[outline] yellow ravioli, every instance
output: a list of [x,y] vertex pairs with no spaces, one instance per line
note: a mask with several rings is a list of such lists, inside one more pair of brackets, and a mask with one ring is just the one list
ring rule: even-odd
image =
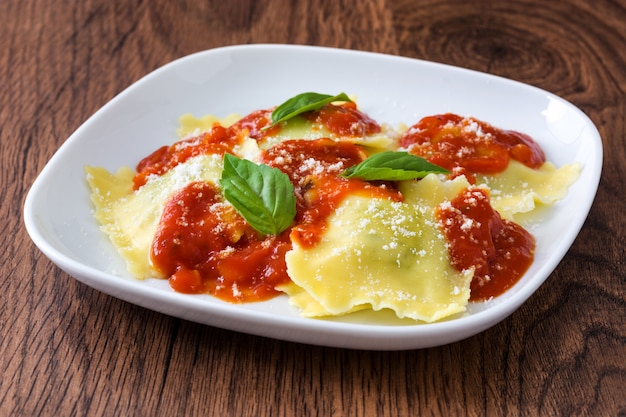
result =
[[491,205],[505,218],[512,220],[516,214],[532,212],[539,204],[550,205],[566,196],[568,188],[578,179],[582,167],[580,163],[576,163],[565,165],[558,169],[551,162],[546,162],[537,170],[532,169],[515,160],[511,160],[508,167],[504,172],[494,175],[476,175],[477,183],[485,185],[490,189]]
[[184,138],[200,134],[208,131],[217,123],[225,127],[228,127],[237,121],[241,118],[239,115],[235,114],[230,115],[224,118],[218,118],[212,115],[208,114],[199,118],[197,118],[190,114],[184,114],[179,119],[179,127],[176,131],[179,138]]
[[88,184],[91,188],[96,220],[100,222],[101,228],[108,236],[126,262],[129,271],[135,278],[160,277],[159,273],[153,268],[150,259],[151,246],[163,210],[167,201],[173,193],[194,181],[206,181],[217,183],[222,171],[222,155],[201,155],[175,167],[163,175],[150,178],[148,182],[136,191],[132,191],[134,171],[127,168],[120,169],[115,175],[100,167],[86,167]]
[[434,208],[443,202],[452,199],[469,185],[463,176],[443,183],[436,175],[430,175],[420,181],[407,181],[401,185],[406,202],[399,203],[386,200],[356,196],[349,196],[328,220],[328,227],[319,244],[311,248],[304,248],[297,245],[286,255],[288,271],[293,282],[307,293],[311,298],[292,288],[291,302],[303,311],[304,316],[341,315],[366,307],[378,310],[386,308],[391,309],[401,318],[405,317],[430,322],[464,311],[469,299],[473,270],[458,272],[450,264],[445,241],[434,215]]

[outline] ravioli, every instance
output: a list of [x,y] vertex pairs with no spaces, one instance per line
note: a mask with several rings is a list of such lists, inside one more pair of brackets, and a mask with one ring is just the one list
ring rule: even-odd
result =
[[222,159],[220,155],[201,155],[177,166],[161,176],[155,176],[137,191],[133,191],[133,181],[134,171],[128,168],[122,168],[114,175],[100,167],[86,167],[88,183],[92,191],[91,198],[96,210],[94,215],[101,225],[101,229],[107,234],[126,262],[129,272],[138,279],[144,279],[150,277],[162,277],[160,273],[154,269],[150,260],[150,250],[165,203],[171,195],[191,182],[202,181],[217,183],[222,171]]
[[384,149],[389,147],[393,142],[398,134],[387,126],[382,126],[382,131],[376,134],[351,137],[347,138],[338,136],[327,129],[324,126],[315,124],[300,117],[296,117],[288,122],[279,134],[273,136],[267,140],[266,147],[272,146],[282,141],[287,140],[298,139],[311,140],[323,138],[329,138],[335,140],[347,141],[368,147]]
[[568,189],[579,177],[582,167],[580,163],[567,164],[557,169],[551,162],[546,162],[537,170],[532,169],[515,160],[511,160],[506,170],[499,174],[491,175],[477,175],[477,183],[485,185],[490,189],[491,205],[505,218],[513,220],[516,214],[530,213],[539,205],[550,205],[565,197]]
[[229,127],[230,126],[241,118],[241,116],[236,114],[232,114],[223,118],[218,118],[209,114],[198,118],[189,113],[182,115],[179,119],[179,126],[176,133],[179,138],[183,138],[193,136],[209,130],[213,125],[217,123],[225,127]]
[[451,181],[441,181],[438,176],[432,174],[418,182],[405,182],[401,187],[406,200],[402,203],[381,199],[349,196],[328,220],[328,229],[319,244],[309,249],[296,245],[286,256],[288,271],[293,283],[303,289],[304,293],[291,289],[293,295],[291,302],[302,310],[304,316],[341,315],[364,308],[379,310],[386,308],[394,310],[399,318],[407,317],[427,322],[435,321],[447,316],[465,311],[470,294],[470,284],[473,274],[472,270],[457,272],[450,264],[445,241],[434,215],[434,207],[453,198],[470,185],[463,176]]

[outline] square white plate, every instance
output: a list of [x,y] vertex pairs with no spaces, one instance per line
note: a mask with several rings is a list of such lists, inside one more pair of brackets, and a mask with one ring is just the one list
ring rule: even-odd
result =
[[[105,293],[153,310],[204,324],[279,339],[328,346],[378,350],[414,349],[451,343],[479,333],[505,318],[530,297],[556,267],[576,237],[589,211],[597,189],[602,165],[602,146],[599,134],[592,122],[577,108],[555,95],[527,85],[474,71],[401,57],[329,48],[281,45],[245,45],[208,50],[174,61],[141,79],[112,100],[84,123],[58,150],[35,181],[26,199],[24,210],[25,225],[33,241],[50,260],[76,279]],[[237,305],[226,303],[206,295],[191,296],[172,292],[166,280],[135,280],[126,272],[125,265],[95,221],[84,172],[85,165],[103,166],[113,172],[122,166],[135,166],[139,160],[160,146],[174,142],[179,116],[187,112],[199,116],[211,114],[221,117],[234,113],[244,115],[256,109],[269,108],[305,90],[331,94],[343,92],[357,97],[360,108],[379,122],[414,124],[423,116],[446,112],[475,117],[502,128],[517,130],[531,135],[544,149],[548,159],[558,166],[579,160],[584,166],[581,176],[565,198],[544,214],[540,227],[530,228],[537,241],[535,261],[523,278],[505,294],[489,302],[471,304],[467,313],[442,322],[426,324],[394,319],[391,314],[358,313],[330,320],[302,318],[282,296],[266,302]]]

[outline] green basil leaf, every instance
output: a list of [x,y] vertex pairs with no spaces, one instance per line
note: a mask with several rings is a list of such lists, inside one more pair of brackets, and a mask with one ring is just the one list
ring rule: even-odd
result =
[[220,181],[225,197],[254,229],[265,235],[277,235],[288,228],[292,223],[296,213],[296,201],[294,193],[294,188],[287,175],[278,169],[262,164],[256,164],[248,160],[238,158],[229,154],[224,154],[224,167]]
[[289,99],[277,107],[271,114],[272,126],[290,119],[300,114],[308,111],[317,110],[328,104],[338,101],[351,102],[350,98],[345,93],[341,93],[335,96],[310,92],[306,92],[295,96]]
[[383,180],[396,181],[422,178],[431,173],[439,173],[446,174],[450,171],[431,163],[420,157],[404,152],[387,151],[373,155],[362,162],[345,170],[341,175],[346,178],[360,178],[367,181]]

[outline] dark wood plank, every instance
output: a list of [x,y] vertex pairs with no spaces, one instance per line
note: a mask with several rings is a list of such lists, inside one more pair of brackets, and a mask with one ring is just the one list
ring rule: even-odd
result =
[[[616,0],[544,2],[536,0],[514,1],[302,1],[274,0],[125,2],[120,0],[60,1],[53,6],[42,0],[7,0],[0,3],[0,205],[5,244],[0,259],[3,276],[0,303],[0,415],[235,415],[239,416],[344,415],[624,415],[626,411],[626,267],[624,263],[624,181],[622,161],[626,160],[626,4]],[[552,276],[522,308],[500,324],[470,339],[438,348],[400,352],[371,352],[328,348],[289,343],[203,326],[155,313],[102,294],[79,283],[52,265],[31,243],[23,227],[21,212],[25,193],[43,166],[70,134],[97,109],[137,79],[173,59],[208,48],[243,43],[288,43],[321,45],[397,54],[451,64],[512,78],[559,94],[584,110],[600,129],[605,147],[605,162],[601,185],[592,212],[576,242]]]

